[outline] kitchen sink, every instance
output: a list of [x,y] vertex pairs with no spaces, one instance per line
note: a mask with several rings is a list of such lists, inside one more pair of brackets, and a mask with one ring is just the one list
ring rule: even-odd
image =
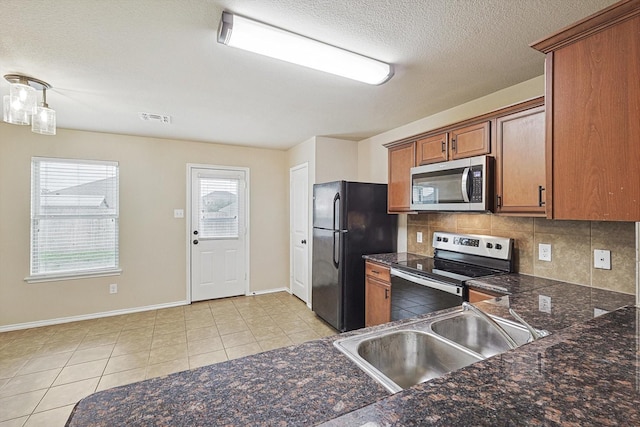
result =
[[[334,345],[355,363],[361,369],[393,393],[431,379],[436,378],[497,354],[507,351],[511,348],[503,335],[488,321],[469,310],[461,310],[456,312],[363,334],[335,340]],[[513,322],[500,318],[492,317],[511,337],[517,346],[530,342],[531,335],[527,329]]]
[[357,350],[358,355],[400,387],[404,389],[414,385],[459,369],[482,359],[470,352],[464,351],[454,347],[439,337],[423,332],[411,330],[403,330],[367,339],[359,343]]
[[[490,357],[494,355],[502,353],[510,349],[509,345],[504,338],[496,328],[488,322],[469,311],[463,311],[463,312],[451,317],[431,323],[431,330],[438,335],[456,343],[485,357]],[[525,344],[529,341],[531,336],[528,330],[512,322],[503,319],[493,318],[514,340],[518,346]]]

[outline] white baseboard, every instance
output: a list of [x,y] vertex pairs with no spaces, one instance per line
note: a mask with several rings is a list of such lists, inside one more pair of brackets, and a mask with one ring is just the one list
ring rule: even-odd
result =
[[248,295],[252,296],[259,295],[263,295],[272,293],[283,292],[283,291],[288,293],[291,294],[291,292],[289,288],[284,287],[282,288],[271,289],[269,290],[256,291],[248,292],[250,293]]
[[66,317],[46,320],[1,326],[0,327],[0,332],[4,332],[54,325],[78,321],[94,319],[134,313],[174,307],[185,305],[189,305],[187,301],[178,301],[175,302],[125,309],[75,316]]

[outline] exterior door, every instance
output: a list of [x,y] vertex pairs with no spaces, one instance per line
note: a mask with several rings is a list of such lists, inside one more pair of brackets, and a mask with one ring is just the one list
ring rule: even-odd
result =
[[305,164],[290,169],[290,196],[291,210],[290,214],[291,240],[291,289],[292,293],[306,303],[308,303],[309,293],[309,238],[308,234],[309,230],[309,207],[308,184],[308,166]]
[[239,170],[192,167],[191,172],[191,217],[190,222],[191,300],[196,301],[227,297],[245,294],[247,290],[246,251],[246,171]]

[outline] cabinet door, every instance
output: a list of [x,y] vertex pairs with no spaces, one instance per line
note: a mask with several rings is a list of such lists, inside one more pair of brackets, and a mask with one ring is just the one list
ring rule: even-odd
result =
[[496,119],[496,192],[498,200],[496,205],[496,213],[532,214],[543,216],[545,212],[544,201],[544,190],[546,186],[545,161],[545,112],[544,107],[538,107]]
[[471,157],[490,153],[490,121],[477,124],[457,129],[450,132],[451,159],[457,159]]
[[421,165],[439,162],[447,160],[448,144],[448,134],[446,133],[436,135],[418,140],[416,143],[416,165]]
[[493,294],[483,292],[473,289],[469,289],[468,292],[468,299],[470,303],[473,303],[482,301],[490,299],[496,298],[496,295],[491,295]]
[[389,283],[383,282],[371,277],[366,277],[365,296],[365,327],[373,326],[385,323],[390,322],[391,318],[391,287]]
[[552,171],[552,217],[556,219],[621,221],[640,221],[640,122],[639,118],[640,104],[640,14],[630,19],[624,20],[556,50],[547,57],[547,86],[552,88],[552,104],[550,137],[552,150],[547,165]]
[[389,212],[406,212],[410,210],[410,199],[411,193],[410,171],[411,167],[415,166],[415,142],[412,141],[389,149],[388,153],[389,159],[388,200],[388,208]]

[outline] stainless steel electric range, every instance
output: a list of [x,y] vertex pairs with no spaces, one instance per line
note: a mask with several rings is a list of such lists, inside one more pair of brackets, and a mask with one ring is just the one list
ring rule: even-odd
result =
[[425,257],[391,264],[392,293],[391,291],[392,320],[397,320],[461,305],[467,298],[466,281],[476,278],[513,272],[513,239],[482,235],[469,235],[441,232],[435,232],[433,236],[434,257]]

